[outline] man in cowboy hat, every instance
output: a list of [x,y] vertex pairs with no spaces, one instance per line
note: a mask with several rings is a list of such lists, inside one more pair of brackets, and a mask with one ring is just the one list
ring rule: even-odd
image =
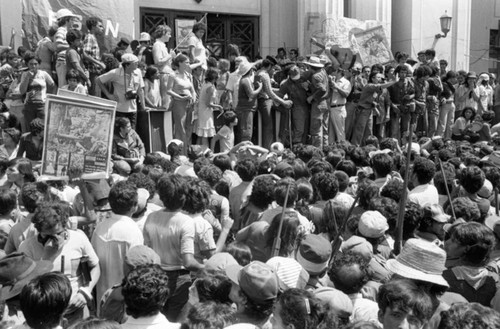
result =
[[322,64],[319,57],[311,56],[308,62],[306,63],[309,67],[311,74],[309,81],[310,83],[309,87],[311,94],[307,99],[308,103],[311,104],[310,132],[312,145],[321,148],[328,143],[328,133],[329,107],[327,103],[327,100],[329,96],[329,82],[327,74],[324,69],[324,64]]

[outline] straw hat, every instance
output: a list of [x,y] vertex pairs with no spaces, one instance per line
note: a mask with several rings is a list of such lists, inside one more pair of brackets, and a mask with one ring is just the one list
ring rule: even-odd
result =
[[69,9],[64,8],[59,10],[58,10],[56,14],[56,20],[58,21],[63,18],[66,17],[75,17],[81,20],[82,20],[82,16],[73,14]]
[[241,76],[243,76],[249,72],[254,66],[254,64],[253,63],[245,62],[241,62],[238,69],[238,74]]
[[151,38],[149,34],[150,33],[144,32],[143,31],[140,35],[140,37],[138,41],[141,42],[147,42],[151,40]]
[[421,239],[408,239],[401,252],[396,259],[391,259],[386,262],[387,269],[396,274],[406,278],[424,281],[436,284],[442,286],[449,287],[449,285],[442,275],[443,271],[445,270],[446,252],[435,244]]
[[318,68],[323,68],[324,66],[323,62],[322,64],[320,58],[316,56],[311,56],[308,62],[306,62],[307,65]]

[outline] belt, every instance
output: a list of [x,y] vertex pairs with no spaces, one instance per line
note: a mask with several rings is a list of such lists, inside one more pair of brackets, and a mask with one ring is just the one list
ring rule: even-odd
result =
[[329,107],[333,108],[340,107],[347,105],[345,103],[343,104],[334,104]]
[[168,274],[174,274],[181,275],[190,274],[190,271],[185,269],[180,269],[178,270],[166,270],[164,271]]

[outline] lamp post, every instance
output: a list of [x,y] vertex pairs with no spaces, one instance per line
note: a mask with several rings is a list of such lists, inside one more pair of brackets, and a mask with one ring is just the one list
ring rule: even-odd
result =
[[443,34],[436,34],[435,37],[437,39],[441,38],[445,38],[450,30],[451,26],[451,23],[452,17],[446,14],[448,13],[445,10],[445,14],[440,17],[440,20],[441,32],[442,30]]

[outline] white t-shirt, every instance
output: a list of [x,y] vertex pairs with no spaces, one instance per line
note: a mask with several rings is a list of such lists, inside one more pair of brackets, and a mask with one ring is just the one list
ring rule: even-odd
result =
[[124,69],[120,65],[120,67],[112,70],[98,77],[102,83],[112,83],[114,88],[113,94],[118,97],[117,112],[128,113],[137,112],[137,103],[135,99],[130,100],[126,99],[125,95],[128,90],[132,90],[137,91],[141,88],[144,88],[144,83],[140,69],[133,70],[132,74],[128,74],[124,78]]

